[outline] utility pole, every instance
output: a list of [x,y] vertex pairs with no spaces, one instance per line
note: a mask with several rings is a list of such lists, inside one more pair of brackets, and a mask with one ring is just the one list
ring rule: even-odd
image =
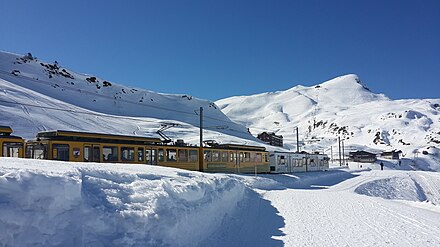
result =
[[344,140],[342,140],[342,155],[343,165],[345,165],[345,153]]
[[203,137],[203,107],[200,107],[200,125],[199,123],[200,129],[200,135],[199,152],[199,171],[203,171]]
[[296,128],[296,132],[297,146],[297,153],[299,153],[299,131],[297,126]]
[[333,154],[332,145],[331,148],[331,162],[333,165]]
[[200,129],[200,140],[199,144],[201,148],[202,147],[203,141],[203,107],[200,107],[200,125],[199,123]]
[[338,135],[338,140],[339,154],[339,162],[340,166],[342,166],[341,161],[342,161],[341,158],[341,141],[339,136]]

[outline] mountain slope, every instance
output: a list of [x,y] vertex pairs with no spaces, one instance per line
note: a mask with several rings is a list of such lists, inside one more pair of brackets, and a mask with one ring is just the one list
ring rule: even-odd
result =
[[255,135],[263,131],[270,131],[284,136],[286,146],[296,149],[295,128],[299,128],[302,149],[322,151],[324,148],[330,155],[330,145],[335,152],[337,145],[337,137],[341,137],[347,146],[346,152],[358,149],[364,149],[376,152],[387,150],[402,150],[406,158],[418,157],[416,164],[421,168],[440,170],[440,99],[391,100],[384,95],[371,92],[360,80],[356,75],[351,74],[336,78],[312,87],[297,86],[285,91],[272,92],[249,96],[239,96],[220,100],[216,102],[225,114],[233,120],[246,126]]
[[254,144],[259,144],[258,140],[249,134],[244,126],[235,123],[222,113],[214,103],[187,95],[179,95],[163,94],[136,88],[130,88],[90,75],[76,73],[66,68],[61,67],[57,62],[49,63],[41,61],[29,54],[23,56],[0,51],[0,125],[12,126],[16,134],[31,139],[39,131],[58,129],[78,130],[83,131],[120,134],[131,134],[152,136],[165,123],[180,124],[164,133],[175,139],[179,138],[194,144],[198,143],[199,107],[203,107],[204,113],[205,139],[216,139],[220,142],[230,142]]

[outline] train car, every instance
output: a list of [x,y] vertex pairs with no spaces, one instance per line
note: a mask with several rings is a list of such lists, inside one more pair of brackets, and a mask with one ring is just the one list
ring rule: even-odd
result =
[[146,164],[146,146],[152,144],[161,142],[160,138],[153,138],[133,136],[116,135],[82,132],[58,130],[57,131],[41,132],[37,134],[37,139],[26,142],[26,158],[43,159],[82,162],[96,162],[119,163],[142,163]]
[[189,170],[198,171],[200,170],[199,159],[199,147],[180,145],[147,145],[146,152],[147,164],[152,165],[156,165],[168,167],[171,167]]
[[270,173],[284,173],[299,172],[320,171],[329,170],[329,159],[327,155],[323,154],[296,153],[293,152],[270,152]]
[[221,145],[216,145],[212,147],[203,147],[203,171],[210,172],[246,173],[269,173],[269,155],[263,147],[229,144],[223,144]]
[[169,145],[163,144],[159,138],[117,135],[59,130],[56,131],[42,132],[37,134],[36,140],[26,142],[26,158],[57,160],[64,161],[87,162],[125,163],[146,164],[177,168],[189,170],[211,172],[248,173],[265,173],[269,172],[269,157],[264,147],[260,147],[239,145],[217,145],[214,147],[206,147],[188,146],[181,142],[173,145]]
[[0,157],[12,157],[23,158],[24,156],[24,142],[23,138],[17,136],[13,136],[12,133],[13,132],[11,128],[7,126],[0,126]]

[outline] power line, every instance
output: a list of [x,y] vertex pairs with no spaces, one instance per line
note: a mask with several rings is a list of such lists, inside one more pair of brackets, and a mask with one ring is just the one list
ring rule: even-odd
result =
[[[123,119],[131,120],[136,121],[148,122],[153,123],[160,124],[160,122],[149,120],[132,117],[122,116],[118,116],[102,114],[97,113],[89,112],[74,110],[65,109],[53,107],[44,106],[25,103],[14,102],[10,101],[0,100],[1,103],[5,103],[18,105],[32,107],[51,110],[67,112],[94,116],[102,117],[106,118]],[[195,126],[189,125],[186,126],[194,127]]]
[[[14,75],[19,77],[36,83],[52,86],[55,84],[60,88],[76,92],[78,91],[84,93],[92,95],[103,98],[109,99],[115,101],[128,103],[146,107],[154,108],[167,111],[179,113],[188,115],[193,116],[197,116],[197,113],[195,111],[194,113],[190,112],[176,110],[160,106],[154,106],[145,104],[141,104],[137,102],[127,100],[99,94],[95,92],[80,89],[64,85],[60,86],[55,82],[51,82],[44,80],[36,79],[28,76],[22,75]],[[224,122],[229,124],[234,122],[204,115],[205,122],[215,123],[211,121],[205,120],[208,119],[215,120],[220,122]],[[245,133],[250,134],[247,132],[241,131],[233,129],[228,125],[226,129],[240,133]],[[10,73],[1,69],[0,72],[1,73],[12,77]],[[60,110],[62,109],[56,108],[47,107],[46,109]],[[124,117],[120,116],[123,118],[128,119],[134,119],[129,117]],[[92,115],[94,114],[82,112],[84,114]],[[39,106],[33,105],[27,105],[30,106],[37,107]],[[75,111],[71,110],[71,112],[82,113]],[[219,129],[218,126],[213,126],[217,129]],[[4,102],[7,103],[13,103],[11,102]],[[103,114],[98,116],[104,116]],[[27,104],[22,104],[25,105]]]
[[[137,102],[127,100],[119,98],[120,99],[109,96],[103,95],[90,91],[76,88],[64,85],[61,85],[63,86],[57,84],[59,88],[65,89],[71,91],[75,91],[75,92],[79,91],[80,93],[84,93],[92,95],[103,98],[109,99],[115,101],[123,102],[142,106],[147,107],[174,112],[185,114],[193,116],[195,113],[183,111],[181,111],[160,106],[156,106],[145,104],[141,104]],[[57,83],[54,82],[50,82],[45,80],[36,79],[28,76],[20,75],[15,75],[17,76],[26,79],[35,83],[43,84],[47,85],[52,86]],[[0,73],[2,73],[10,76],[11,75],[8,71],[0,70]]]

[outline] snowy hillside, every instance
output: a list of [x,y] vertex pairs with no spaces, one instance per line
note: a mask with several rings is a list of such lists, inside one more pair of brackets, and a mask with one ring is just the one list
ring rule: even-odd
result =
[[199,108],[203,107],[205,134],[205,139],[215,139],[221,142],[230,142],[256,144],[257,139],[251,136],[244,127],[229,120],[213,102],[194,98],[189,95],[174,95],[157,93],[137,88],[130,88],[107,81],[95,76],[76,73],[59,65],[56,61],[52,63],[41,61],[30,54],[24,55],[18,55],[0,51],[0,125],[11,126],[17,135],[32,139],[38,131],[60,129],[119,134],[128,134],[154,136],[163,123],[172,123],[180,125],[164,132],[173,139],[184,139],[188,142],[198,143]]
[[423,169],[429,169],[440,170],[440,99],[391,100],[384,95],[371,92],[360,80],[357,76],[352,74],[333,79],[312,87],[297,86],[285,91],[272,92],[249,96],[238,96],[220,100],[215,102],[229,118],[250,128],[251,133],[255,135],[264,131],[274,132],[279,135],[283,135],[286,146],[296,150],[295,127],[299,128],[302,149],[324,151],[330,155],[329,147],[333,145],[333,150],[336,150],[338,136],[345,140],[346,152],[358,149],[372,151],[377,153],[381,151],[402,150],[405,158],[416,158],[415,165]]

